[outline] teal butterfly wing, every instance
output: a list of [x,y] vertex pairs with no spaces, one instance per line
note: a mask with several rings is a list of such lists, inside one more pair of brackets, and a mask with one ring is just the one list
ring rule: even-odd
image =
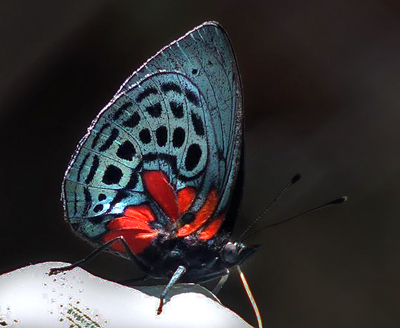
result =
[[237,170],[237,165],[242,145],[242,114],[242,94],[240,77],[235,56],[228,36],[217,22],[206,22],[164,48],[144,64],[124,82],[119,91],[123,91],[136,84],[147,75],[153,72],[165,71],[178,72],[192,81],[203,95],[206,102],[205,117],[207,125],[215,131],[215,148],[211,139],[207,142],[212,149],[210,154],[216,154],[220,160],[218,164],[209,165],[213,171],[218,166],[218,174],[208,174],[209,180],[219,181],[220,188],[223,195],[221,199],[219,209],[224,208],[229,200],[229,194],[235,181]]
[[[162,230],[171,223],[171,217],[177,217],[172,221],[179,227],[193,225],[190,233],[181,233],[181,237],[197,234],[214,220],[226,216],[232,195],[238,192],[235,182],[240,171],[243,134],[243,122],[241,82],[234,53],[227,34],[217,22],[206,22],[165,47],[145,63],[125,81],[111,101],[97,116],[80,142],[65,174],[62,194],[65,216],[76,232],[87,240],[97,243],[104,243],[104,235],[110,232],[110,221],[123,214],[127,207],[149,204],[156,222],[146,221],[146,229],[139,225],[143,231]],[[188,187],[195,191],[195,195],[185,213],[199,213],[209,206],[211,192],[217,197],[205,221],[192,224],[196,217],[176,214],[176,209],[171,209],[171,200],[162,200],[161,191],[173,189],[174,194]],[[161,180],[167,181],[164,187],[156,188],[144,178],[144,172],[162,172]],[[214,226],[206,239],[214,237],[218,231]]]

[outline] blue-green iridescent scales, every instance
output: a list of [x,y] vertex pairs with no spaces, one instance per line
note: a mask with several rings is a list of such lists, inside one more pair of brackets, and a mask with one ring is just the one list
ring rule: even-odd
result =
[[[177,190],[188,186],[196,188],[196,197],[189,210],[194,213],[199,210],[211,188],[217,188],[220,200],[211,220],[227,210],[238,171],[242,146],[242,99],[240,78],[234,54],[227,33],[215,22],[206,22],[165,47],[145,63],[125,81],[108,105],[103,109],[92,123],[87,133],[80,142],[65,174],[62,194],[65,216],[76,232],[90,241],[99,242],[99,237],[107,231],[107,224],[113,215],[122,213],[127,206],[136,205],[148,202],[141,174],[144,170],[163,170]],[[163,216],[156,216],[162,225]]]

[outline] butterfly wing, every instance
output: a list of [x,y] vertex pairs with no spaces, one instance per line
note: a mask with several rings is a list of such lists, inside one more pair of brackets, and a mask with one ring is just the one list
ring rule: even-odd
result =
[[[109,230],[108,223],[116,216],[124,212],[128,206],[149,203],[155,213],[161,208],[168,216],[156,215],[156,220],[160,227],[166,226],[172,216],[183,227],[192,224],[193,216],[187,223],[170,207],[172,196],[168,199],[168,189],[155,187],[154,180],[145,177],[144,172],[163,172],[161,179],[167,180],[167,185],[172,186],[175,192],[189,188],[195,191],[195,196],[186,212],[200,213],[214,196],[212,211],[200,225],[208,232],[206,240],[215,235],[222,222],[231,198],[239,168],[242,145],[242,98],[240,77],[232,47],[226,33],[218,23],[206,22],[164,48],[151,58],[127,79],[108,105],[100,112],[79,144],[64,177],[62,199],[66,218],[77,232],[87,239],[96,242]],[[151,198],[160,198],[156,207]],[[136,228],[146,231],[139,223]],[[212,225],[216,218],[220,220]]]

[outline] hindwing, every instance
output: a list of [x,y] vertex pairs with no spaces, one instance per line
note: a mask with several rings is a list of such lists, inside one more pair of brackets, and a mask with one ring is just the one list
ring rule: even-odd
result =
[[65,174],[62,194],[65,216],[75,230],[84,237],[95,242],[104,242],[105,235],[111,238],[110,232],[126,229],[134,229],[137,243],[139,234],[146,242],[135,251],[140,252],[161,230],[171,227],[179,238],[195,234],[201,239],[208,240],[216,235],[226,216],[239,170],[243,135],[241,82],[235,57],[228,36],[218,23],[206,22],[164,48],[151,58],[127,79],[110,102],[97,116],[80,142]]

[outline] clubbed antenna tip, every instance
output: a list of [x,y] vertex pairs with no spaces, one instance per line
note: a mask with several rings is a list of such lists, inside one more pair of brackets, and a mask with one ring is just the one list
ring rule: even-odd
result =
[[341,204],[347,201],[348,199],[348,197],[347,196],[343,196],[325,205],[336,205]]
[[291,183],[291,184],[295,184],[297,182],[301,179],[301,173],[299,172],[292,178]]
[[327,207],[334,205],[338,205],[343,203],[347,201],[347,196],[343,196],[339,198],[332,201],[316,207],[311,209],[307,211],[294,216],[279,222],[273,223],[264,227],[253,233],[249,235],[245,238],[240,240],[242,241],[242,242],[251,237],[255,234],[268,228],[282,224],[294,219],[305,215],[324,208]]

